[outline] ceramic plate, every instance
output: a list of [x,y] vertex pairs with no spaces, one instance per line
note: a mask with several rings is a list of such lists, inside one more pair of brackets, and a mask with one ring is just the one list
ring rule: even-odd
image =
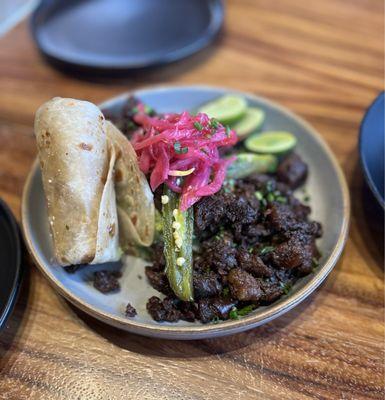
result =
[[[165,323],[159,324],[152,320],[146,311],[145,305],[148,298],[157,293],[149,286],[144,275],[143,263],[128,257],[123,260],[121,286],[121,290],[118,294],[102,295],[90,283],[92,272],[100,269],[117,268],[112,264],[86,267],[73,274],[69,274],[52,263],[53,257],[52,243],[49,233],[46,208],[40,171],[36,162],[33,166],[25,185],[22,204],[22,220],[23,230],[28,247],[37,265],[56,290],[71,302],[84,311],[113,326],[142,335],[172,339],[193,339],[213,337],[226,335],[252,328],[267,322],[285,313],[307,297],[317,288],[330,272],[336,263],[343,249],[347,235],[349,216],[349,200],[347,186],[342,172],[330,150],[315,130],[305,122],[284,108],[265,99],[251,95],[243,94],[251,105],[263,108],[266,113],[265,129],[292,131],[298,138],[298,152],[309,165],[310,175],[307,184],[307,190],[312,200],[312,218],[323,223],[324,237],[317,243],[323,254],[318,268],[310,275],[298,281],[289,294],[269,306],[261,307],[242,319],[215,324],[188,323],[182,321],[176,324]],[[192,109],[225,93],[234,92],[229,90],[209,87],[165,87],[142,90],[132,93],[150,106],[161,112],[179,112]],[[111,114],[119,112],[129,93],[102,103],[101,108]],[[138,315],[133,319],[128,319],[123,316],[123,311],[128,301],[138,310]]]

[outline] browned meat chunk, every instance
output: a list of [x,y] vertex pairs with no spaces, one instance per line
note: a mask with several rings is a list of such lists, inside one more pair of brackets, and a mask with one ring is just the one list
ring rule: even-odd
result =
[[270,203],[265,213],[266,219],[272,228],[277,231],[285,231],[295,229],[297,225],[297,220],[293,212],[289,206],[284,204],[274,203]]
[[200,322],[206,323],[211,321],[216,318],[224,320],[228,319],[229,313],[236,304],[236,302],[217,298],[211,299],[205,299],[199,300],[198,305],[198,318],[202,321]]
[[308,171],[308,167],[296,153],[291,153],[281,162],[278,168],[277,173],[278,180],[287,184],[292,190],[302,185],[305,181],[307,177]]
[[135,308],[129,303],[128,303],[126,307],[125,312],[126,317],[127,317],[131,318],[136,316],[137,314],[137,312]]
[[228,280],[232,296],[238,300],[243,301],[250,301],[257,302],[262,298],[263,294],[259,281],[250,274],[240,268],[234,268],[228,275]]
[[260,277],[268,277],[272,276],[273,270],[264,263],[261,258],[256,255],[251,253],[243,248],[239,248],[237,255],[238,266],[246,271],[250,273],[255,277],[259,278]]
[[120,289],[120,285],[118,280],[121,276],[121,271],[114,271],[102,270],[94,272],[94,280],[93,284],[95,288],[99,291],[103,293],[109,293],[118,291]]
[[169,284],[166,274],[161,269],[161,271],[155,267],[147,266],[145,268],[145,272],[146,276],[150,283],[153,288],[166,295],[168,295],[172,294],[172,291]]
[[249,203],[246,198],[232,194],[234,193],[225,193],[223,190],[212,196],[204,197],[194,206],[195,214],[195,231],[197,235],[201,235],[204,231],[208,231],[210,233],[216,233],[221,226],[236,224],[249,224],[256,221],[257,217],[257,211]]
[[292,269],[297,268],[298,273],[303,274],[310,273],[312,269],[312,260],[316,252],[314,237],[311,236],[301,231],[298,231],[293,233],[289,240],[286,242],[279,244],[271,254],[270,257],[272,261],[278,268],[287,269]]
[[222,285],[217,273],[211,272],[202,274],[195,272],[193,279],[194,295],[195,299],[206,298],[215,296],[220,294],[222,290]]
[[170,322],[176,322],[180,319],[182,315],[180,311],[176,308],[176,304],[177,300],[170,298],[166,298],[162,301],[159,297],[153,296],[148,301],[146,307],[148,312],[152,317],[156,321],[161,322],[165,321]]
[[218,271],[227,271],[237,266],[237,262],[236,257],[237,251],[233,241],[232,241],[230,236],[224,234],[223,237],[215,237],[203,243],[203,252],[201,256],[201,262],[208,268],[213,268]]

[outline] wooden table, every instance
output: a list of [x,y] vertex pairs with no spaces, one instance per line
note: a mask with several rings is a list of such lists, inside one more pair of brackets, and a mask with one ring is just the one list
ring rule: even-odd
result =
[[35,267],[26,263],[27,271],[22,292],[14,313],[0,337],[0,399],[8,399],[243,399],[382,399],[384,395],[383,341],[384,337],[383,292],[383,219],[364,184],[357,153],[358,129],[365,109],[383,87],[383,2],[379,0],[228,0],[225,34],[215,46],[181,63],[148,73],[138,73],[124,80],[103,81],[83,80],[61,74],[43,62],[32,43],[26,22],[0,40],[0,193],[18,217],[23,184],[36,153],[32,129],[34,112],[41,103],[56,95],[86,99],[97,102],[124,91],[145,85],[163,83],[224,85],[268,97],[292,109],[315,126],[332,148],[345,172],[351,189],[352,215],[350,235],[344,255],[324,285],[303,304],[279,319],[249,332],[222,339],[187,342],[153,340],[128,334],[106,326],[77,311],[53,291]]

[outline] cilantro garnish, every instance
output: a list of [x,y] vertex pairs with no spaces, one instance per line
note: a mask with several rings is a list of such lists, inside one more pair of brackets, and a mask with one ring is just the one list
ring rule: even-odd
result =
[[212,118],[210,122],[210,127],[216,129],[218,128],[219,122],[214,118]]
[[257,191],[256,190],[255,195],[258,200],[262,200],[263,199],[263,195],[261,191]]
[[188,148],[186,147],[181,147],[181,143],[178,141],[177,140],[174,144],[174,149],[177,154],[186,154],[188,152]]
[[292,288],[292,284],[289,282],[287,282],[284,284],[281,283],[281,287],[283,291],[283,292],[286,296],[290,291]]
[[255,309],[255,306],[251,304],[252,305],[248,305],[238,310],[237,307],[233,307],[229,314],[229,317],[232,319],[239,319],[239,317],[242,317],[247,315]]
[[229,287],[225,287],[224,289],[223,287],[222,293],[223,297],[228,297],[230,293],[230,291]]
[[204,130],[203,129],[203,128],[202,124],[197,121],[195,122],[193,123],[195,124],[193,124],[196,129],[200,131]]
[[275,247],[273,246],[266,246],[261,249],[260,248],[259,255],[262,256],[263,256],[273,251],[274,251]]

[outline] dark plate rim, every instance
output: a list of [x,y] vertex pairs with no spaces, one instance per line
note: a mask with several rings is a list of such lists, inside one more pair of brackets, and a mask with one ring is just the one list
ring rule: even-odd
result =
[[12,270],[14,274],[14,277],[8,298],[4,309],[0,317],[0,331],[4,328],[7,321],[10,315],[13,310],[18,294],[21,284],[22,273],[21,256],[21,246],[20,233],[19,228],[15,219],[10,209],[5,202],[5,201],[0,198],[0,208],[4,211],[11,234],[14,240],[16,252],[16,265],[12,265]]
[[38,7],[35,9],[30,18],[30,29],[34,40],[40,52],[49,60],[63,67],[68,66],[76,69],[102,71],[127,71],[145,69],[164,65],[181,60],[190,56],[209,46],[214,40],[221,30],[224,19],[224,7],[223,0],[209,0],[211,11],[211,20],[205,32],[201,35],[191,44],[163,55],[155,57],[152,61],[138,62],[120,62],[104,64],[79,62],[65,57],[59,57],[47,51],[40,45],[40,41],[38,35],[38,31],[40,24],[38,20],[41,14],[45,11],[46,7],[52,4],[52,0],[42,0]]
[[374,196],[384,211],[385,209],[385,200],[381,195],[373,179],[367,163],[366,155],[363,150],[363,143],[365,134],[364,133],[364,127],[366,124],[369,116],[369,112],[377,103],[381,101],[382,97],[385,97],[385,91],[381,91],[365,111],[365,114],[361,122],[359,130],[360,131],[359,138],[359,149],[361,166],[364,173],[364,176],[367,183]]

